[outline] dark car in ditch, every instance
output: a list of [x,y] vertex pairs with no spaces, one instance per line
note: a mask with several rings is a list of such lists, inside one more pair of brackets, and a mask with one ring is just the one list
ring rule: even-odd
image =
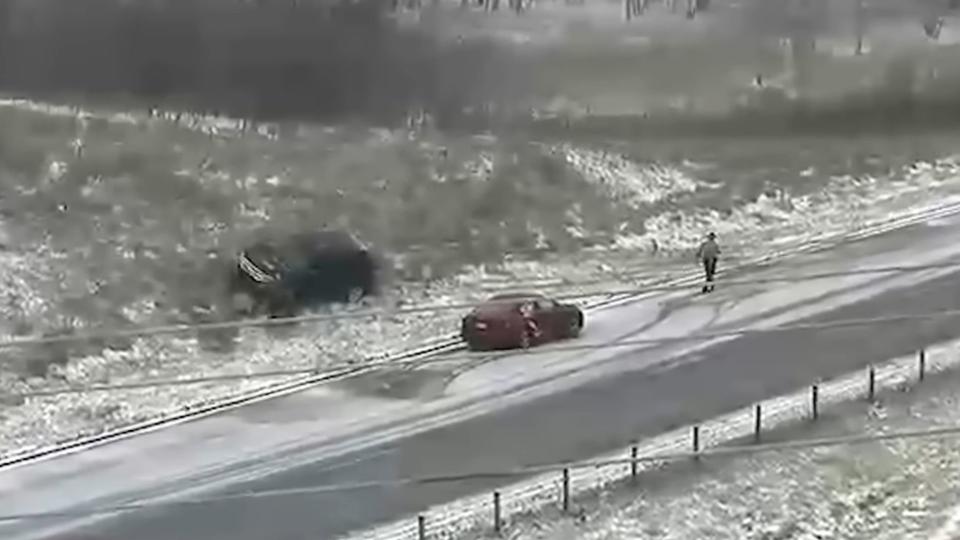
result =
[[369,248],[349,232],[338,230],[321,230],[259,240],[237,254],[231,282],[235,310],[249,315],[266,314],[272,317],[292,317],[304,309],[327,303],[354,302],[378,292],[379,263]]

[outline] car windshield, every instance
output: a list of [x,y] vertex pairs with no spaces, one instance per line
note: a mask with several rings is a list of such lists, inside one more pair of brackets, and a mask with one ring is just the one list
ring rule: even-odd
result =
[[504,293],[506,294],[495,295],[490,298],[490,302],[503,302],[513,300],[518,303],[522,301],[543,301],[548,300],[544,297],[534,293]]
[[296,266],[302,264],[318,254],[324,253],[333,254],[355,252],[363,248],[361,244],[349,233],[338,231],[324,231],[317,232],[299,233],[288,236],[263,241],[248,251],[250,257],[256,260],[270,260],[273,265]]
[[540,295],[533,293],[505,293],[490,297],[484,304],[476,307],[474,311],[478,313],[503,313],[520,310],[522,306],[526,304],[535,305],[547,299]]

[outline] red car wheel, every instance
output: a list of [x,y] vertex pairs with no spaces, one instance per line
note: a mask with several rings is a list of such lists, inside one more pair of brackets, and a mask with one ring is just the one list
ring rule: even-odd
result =
[[569,338],[575,338],[579,336],[582,330],[582,324],[579,317],[573,317],[569,323],[567,334]]
[[482,339],[474,338],[472,339],[465,339],[466,345],[468,350],[473,351],[484,351],[489,349],[489,347]]

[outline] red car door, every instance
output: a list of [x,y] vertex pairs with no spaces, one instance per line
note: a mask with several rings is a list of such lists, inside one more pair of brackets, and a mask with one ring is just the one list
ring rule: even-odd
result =
[[538,299],[535,303],[535,317],[543,335],[542,341],[553,341],[559,339],[563,334],[563,322],[556,308],[556,303],[549,299]]
[[541,326],[538,316],[536,304],[532,301],[526,300],[516,306],[516,311],[520,316],[520,320],[522,325],[521,330],[529,339],[531,343],[539,343],[543,341]]

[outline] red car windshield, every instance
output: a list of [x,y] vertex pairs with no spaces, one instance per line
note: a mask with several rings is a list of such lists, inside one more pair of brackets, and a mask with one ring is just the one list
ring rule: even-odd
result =
[[511,312],[515,312],[519,310],[519,303],[515,301],[511,302],[506,300],[495,302],[492,301],[476,307],[473,314],[485,316],[491,316],[504,315]]

